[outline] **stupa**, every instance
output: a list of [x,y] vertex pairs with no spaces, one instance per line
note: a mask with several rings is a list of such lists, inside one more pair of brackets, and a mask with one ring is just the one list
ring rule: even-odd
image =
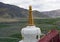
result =
[[29,9],[29,16],[28,20],[29,18],[28,22],[28,26],[27,26],[23,28],[22,28],[21,32],[23,39],[20,41],[18,42],[38,42],[38,40],[40,40],[41,31],[40,28],[35,26],[32,14],[32,6],[30,4]]

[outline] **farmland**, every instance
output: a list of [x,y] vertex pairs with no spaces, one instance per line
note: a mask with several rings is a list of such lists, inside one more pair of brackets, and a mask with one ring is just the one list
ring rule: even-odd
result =
[[[22,39],[21,33],[20,32],[22,28],[28,25],[27,21],[28,21],[26,18],[25,20],[14,22],[0,22],[0,42],[17,42]],[[55,18],[51,19],[52,18],[48,19],[34,19],[35,25],[41,29],[42,33],[46,34],[48,32],[52,29],[58,29],[56,30],[60,31],[60,18]]]

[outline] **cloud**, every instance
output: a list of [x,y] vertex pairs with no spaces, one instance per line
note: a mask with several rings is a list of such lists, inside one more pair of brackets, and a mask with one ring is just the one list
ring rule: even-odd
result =
[[22,8],[28,9],[28,6],[31,5],[32,5],[34,10],[43,11],[48,11],[58,9],[60,9],[60,0],[0,0],[0,2],[2,2],[10,4],[16,5],[20,7],[24,7]]

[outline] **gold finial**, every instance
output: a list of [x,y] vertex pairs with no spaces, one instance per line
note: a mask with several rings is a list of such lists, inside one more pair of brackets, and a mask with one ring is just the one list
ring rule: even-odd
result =
[[32,6],[30,4],[29,9],[29,26],[33,26],[34,24],[32,13]]

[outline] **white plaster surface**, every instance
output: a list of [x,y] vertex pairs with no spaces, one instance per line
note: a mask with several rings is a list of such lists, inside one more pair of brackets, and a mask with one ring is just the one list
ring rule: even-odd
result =
[[[20,41],[18,42],[37,42],[38,40],[39,39],[40,39],[41,32],[40,28],[39,28],[35,26],[28,26],[24,28],[21,30],[21,32],[23,39]],[[38,37],[38,38],[35,37],[39,36]]]

